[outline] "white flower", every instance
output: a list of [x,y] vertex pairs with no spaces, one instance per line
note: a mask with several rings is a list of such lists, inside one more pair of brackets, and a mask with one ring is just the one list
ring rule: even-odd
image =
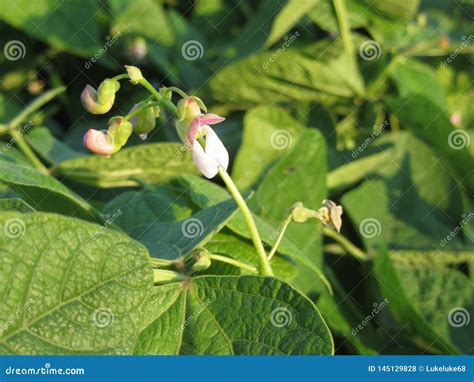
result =
[[204,125],[199,127],[202,131],[205,147],[202,146],[198,139],[194,139],[192,147],[193,157],[195,163],[198,168],[205,177],[210,179],[217,175],[219,167],[225,169],[226,171],[229,163],[229,155],[224,145],[217,135],[210,126]]

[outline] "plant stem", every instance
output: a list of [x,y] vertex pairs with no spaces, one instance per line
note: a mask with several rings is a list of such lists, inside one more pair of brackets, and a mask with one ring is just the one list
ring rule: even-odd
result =
[[362,261],[368,261],[369,257],[360,249],[353,244],[349,240],[339,233],[334,230],[325,227],[323,230],[323,234],[331,238],[337,242],[349,253],[358,259]]
[[255,267],[250,265],[231,258],[224,256],[216,254],[209,253],[207,256],[212,260],[214,260],[229,264],[235,266],[239,268],[244,269],[253,273],[257,273],[258,275],[258,269]]
[[354,49],[350,33],[350,29],[347,21],[348,19],[346,7],[345,0],[333,0],[334,5],[340,29],[341,36],[345,49],[350,56],[353,57]]
[[129,75],[127,74],[122,74],[118,75],[110,79],[118,81],[124,79],[128,79],[129,77]]
[[156,106],[160,105],[160,102],[148,102],[141,105],[131,112],[124,117],[124,119],[128,121],[128,120],[132,118],[136,115],[140,113],[142,111],[150,107]]
[[185,277],[185,276],[177,272],[172,271],[170,270],[154,269],[153,271],[154,279],[154,283],[167,283],[172,282],[181,281],[186,278]]
[[259,258],[259,270],[261,275],[269,276],[273,276],[273,272],[270,263],[268,259],[250,210],[235,184],[228,173],[221,167],[219,167],[219,174],[223,180],[237,204],[243,215],[251,234],[252,240]]
[[21,133],[15,128],[9,129],[9,133],[23,153],[34,166],[38,170],[42,173],[48,175],[49,171],[45,165],[40,161],[28,144]]
[[8,124],[10,128],[14,128],[21,124],[29,115],[38,110],[38,109],[61,93],[67,88],[63,86],[49,90],[40,96],[36,98],[30,103],[18,114],[11,120]]
[[162,105],[170,112],[175,116],[177,116],[177,107],[169,100],[165,98],[155,89],[151,83],[144,78],[142,78],[139,82],[141,86],[142,86],[146,89],[156,98],[158,102]]
[[288,215],[284,221],[278,237],[268,256],[268,260],[271,260],[274,255],[275,254],[278,247],[279,246],[288,226],[292,219],[292,218],[291,214],[288,214]]
[[171,260],[161,259],[155,258],[151,258],[151,262],[152,266],[157,268],[173,266],[172,265],[175,263]]

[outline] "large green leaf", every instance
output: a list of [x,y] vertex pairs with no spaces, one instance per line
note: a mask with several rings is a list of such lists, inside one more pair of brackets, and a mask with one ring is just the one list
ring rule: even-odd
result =
[[69,215],[94,221],[102,221],[100,214],[84,200],[75,194],[53,177],[40,173],[30,167],[20,165],[5,161],[0,161],[0,181],[6,183],[13,189],[20,194],[37,210],[42,211],[55,212],[66,215]]
[[220,203],[200,210],[184,196],[185,190],[167,185],[138,192],[129,192],[125,196],[120,195],[105,207],[105,213],[120,215],[115,223],[126,230],[132,237],[141,242],[147,247],[153,257],[171,259],[175,259],[187,254],[193,249],[204,244],[225,225],[227,221],[237,209],[236,203],[230,198]]
[[0,260],[0,301],[0,320],[3,324],[0,336],[0,354],[98,354],[129,353],[134,345],[133,340],[139,330],[144,311],[144,304],[148,299],[153,280],[151,268],[146,249],[126,236],[83,221],[52,214],[38,213],[23,214],[9,212],[0,214],[0,246],[2,253]]
[[323,100],[328,102],[335,101],[335,97],[350,97],[363,92],[363,83],[352,64],[351,58],[347,56],[339,43],[326,40],[302,49],[289,48],[257,54],[231,64],[219,71],[209,82],[208,86],[213,96],[230,107],[246,107],[261,103],[266,104],[289,101],[308,101]]
[[[26,33],[47,43],[56,48],[86,57],[91,57],[101,49],[103,44],[97,43],[100,41],[97,18],[99,11],[99,4],[93,0],[72,0],[61,2],[54,0],[37,0],[33,1],[23,0],[3,2],[0,8],[0,18],[13,26],[22,30]],[[27,47],[24,52],[27,56],[31,51]]]
[[190,279],[178,284],[171,284],[155,288],[149,306],[146,327],[142,332],[135,351],[139,354],[227,354],[246,355],[333,354],[333,344],[331,335],[324,321],[311,301],[286,284],[276,279],[253,276],[233,277],[206,276]]
[[168,46],[172,45],[175,40],[171,22],[167,13],[160,2],[145,0],[135,0],[131,2],[122,0],[110,0],[109,2],[112,12],[115,17],[113,24],[113,29],[114,33],[129,34],[139,34],[147,37],[160,44]]
[[[374,270],[383,294],[389,301],[389,305],[391,310],[402,325],[407,328],[421,345],[427,349],[444,354],[449,353],[453,354],[472,350],[473,332],[469,317],[474,303],[472,286],[467,278],[459,271],[439,266],[439,264],[427,262],[416,263],[408,261],[394,262],[387,250],[381,250],[375,259]],[[442,252],[433,254],[437,256],[443,256]]]
[[408,97],[387,99],[386,103],[388,107],[398,118],[402,126],[413,131],[415,135],[419,137],[429,144],[446,159],[453,169],[452,173],[457,173],[459,181],[465,184],[471,191],[474,190],[474,176],[472,172],[472,168],[473,158],[468,149],[469,143],[468,133],[463,130],[456,130],[451,123],[444,109],[441,108],[430,99],[424,96],[413,93]]
[[232,173],[233,178],[239,188],[246,189],[256,184],[271,166],[274,162],[291,149],[305,127],[290,116],[284,109],[272,106],[259,106],[250,110],[245,114],[244,121],[244,129],[242,138],[242,142],[235,160]]
[[185,150],[183,144],[171,143],[157,143],[136,146],[124,149],[110,157],[98,156],[89,156],[65,161],[60,164],[56,170],[55,174],[65,176],[75,181],[94,186],[107,188],[111,187],[130,186],[138,185],[142,182],[153,184],[160,183],[176,176],[188,174],[196,174],[197,170],[193,162],[190,151]]
[[53,165],[56,165],[60,162],[81,156],[81,154],[72,149],[61,141],[55,138],[47,127],[36,127],[30,131],[25,136],[26,139],[36,152],[37,152],[48,162]]

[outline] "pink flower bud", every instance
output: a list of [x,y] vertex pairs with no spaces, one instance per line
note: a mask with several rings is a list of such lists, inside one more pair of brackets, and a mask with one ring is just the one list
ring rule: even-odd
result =
[[115,146],[112,138],[110,134],[106,131],[101,131],[93,129],[89,129],[84,136],[83,141],[84,145],[88,150],[92,152],[100,155],[109,156],[117,152],[120,147]]

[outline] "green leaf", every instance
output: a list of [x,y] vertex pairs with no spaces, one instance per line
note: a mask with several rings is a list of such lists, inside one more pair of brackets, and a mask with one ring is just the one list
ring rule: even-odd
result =
[[[225,225],[227,221],[237,209],[237,205],[232,198],[210,207],[198,211],[191,215],[192,210],[189,206],[189,202],[182,197],[184,191],[172,200],[170,189],[166,190],[166,186],[152,190],[137,192],[130,192],[125,197],[119,196],[106,207],[105,211],[109,213],[119,211],[120,220],[115,222],[127,231],[130,236],[143,243],[149,250],[153,257],[169,259],[175,259],[186,255],[195,248],[204,244]],[[149,210],[145,213],[141,213],[145,210]]]
[[[37,0],[33,2],[26,0],[19,0],[5,3],[0,8],[0,18],[6,22],[35,38],[39,39],[56,48],[86,57],[91,57],[103,47],[98,41],[100,41],[98,26],[96,16],[99,12],[99,4],[92,0],[73,0],[59,3],[55,0]],[[24,54],[29,55],[31,51],[27,48]]]
[[171,284],[155,288],[149,306],[146,327],[142,332],[135,350],[136,354],[164,354],[168,355],[185,354],[287,355],[292,354],[332,354],[334,350],[331,335],[324,321],[313,303],[290,286],[276,279],[253,276],[232,277],[205,276],[191,279],[178,284]]
[[36,210],[23,200],[18,198],[2,198],[4,199],[0,199],[0,211],[15,211],[24,213],[35,212],[35,211]]
[[[469,329],[469,321],[462,321],[465,325],[458,325],[458,318],[453,318],[454,314],[465,309],[468,315],[473,308],[473,289],[468,280],[463,274],[456,270],[426,264],[422,266],[407,265],[406,262],[398,265],[394,264],[386,250],[381,250],[375,259],[374,270],[383,294],[389,301],[390,309],[401,324],[405,326],[424,347],[441,354],[460,354],[460,350],[469,351],[474,339],[472,335],[473,331]],[[444,256],[441,252],[437,256]]]
[[126,186],[135,186],[143,182],[150,184],[160,183],[180,175],[191,174],[196,174],[197,170],[193,162],[191,152],[184,149],[183,144],[171,143],[157,143],[135,146],[124,149],[111,157],[97,156],[89,156],[62,162],[55,171],[56,175],[61,175],[78,182],[98,187],[108,188]]
[[454,128],[444,110],[425,97],[414,93],[406,98],[391,98],[386,100],[385,103],[390,111],[395,114],[404,128],[409,129],[417,136],[429,144],[443,156],[458,174],[459,179],[470,191],[474,190],[474,176],[472,173],[472,166],[473,158],[468,149],[469,141],[464,130]]
[[272,106],[258,106],[250,110],[245,114],[243,123],[244,127],[242,142],[235,160],[232,172],[232,176],[237,186],[242,189],[246,189],[256,185],[275,162],[279,158],[291,149],[305,127],[289,115],[284,109]]
[[270,33],[264,45],[268,47],[275,43],[296,24],[306,13],[316,6],[320,4],[320,0],[289,0],[276,16],[273,22]]
[[[205,246],[206,249],[212,253],[224,255],[254,266],[258,268],[259,264],[257,254],[256,256],[255,248],[251,242],[240,237],[227,230],[222,230],[214,236],[212,238]],[[297,270],[290,257],[276,256],[272,260],[271,265],[274,272],[275,276],[281,280],[290,280],[295,277]],[[239,267],[235,269],[239,271]]]
[[72,149],[68,146],[54,137],[48,128],[44,127],[36,127],[28,132],[25,137],[28,142],[35,151],[41,155],[49,164],[56,165],[64,161],[79,157],[81,154]]
[[70,215],[92,221],[102,221],[99,213],[84,200],[75,194],[61,183],[54,178],[41,173],[32,168],[4,161],[0,161],[0,181],[7,184],[26,199],[35,209],[40,211],[55,212],[66,215]]
[[38,213],[23,214],[15,213],[0,213],[0,245],[2,249],[0,283],[0,320],[3,324],[0,336],[0,354],[101,354],[130,353],[135,343],[130,339],[137,335],[144,312],[144,303],[148,300],[153,278],[146,249],[126,236],[83,221],[52,214]]
[[213,96],[221,102],[226,103],[226,106],[244,108],[257,104],[267,104],[290,101],[315,101],[334,102],[336,97],[352,97],[363,92],[364,87],[360,77],[351,65],[351,58],[344,53],[339,42],[323,40],[318,43],[302,49],[289,48],[257,54],[231,64],[222,69],[209,81],[208,86]]
[[172,25],[168,15],[161,3],[155,1],[143,0],[136,0],[132,2],[121,0],[110,0],[109,2],[112,12],[115,17],[113,24],[113,29],[114,33],[129,34],[138,34],[149,38],[155,42],[167,46],[171,46],[175,41]]

